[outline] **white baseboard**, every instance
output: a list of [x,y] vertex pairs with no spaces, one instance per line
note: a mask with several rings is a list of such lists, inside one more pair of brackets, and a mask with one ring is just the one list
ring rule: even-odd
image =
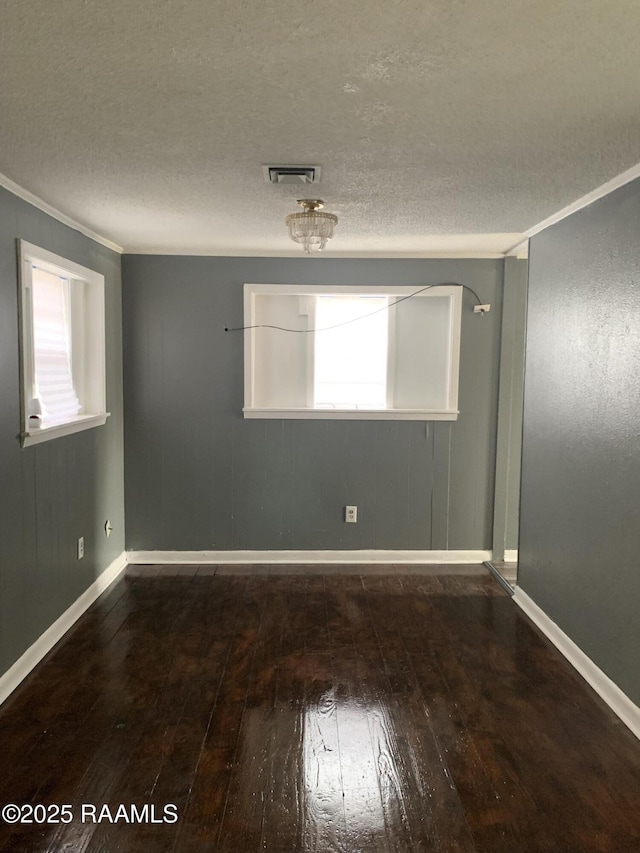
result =
[[491,559],[491,551],[451,550],[373,550],[263,551],[127,551],[127,561],[131,564],[262,564],[327,564],[342,563],[351,565],[358,564],[383,564],[387,563],[408,564],[478,564]]
[[518,549],[506,549],[504,553],[504,562],[518,562]]
[[640,738],[640,709],[569,637],[521,588],[517,587],[512,598],[537,626],[558,649],[579,673],[600,696],[636,737]]
[[127,564],[126,555],[123,551],[98,577],[84,593],[42,634],[0,678],[0,705],[7,698],[100,595],[124,570]]

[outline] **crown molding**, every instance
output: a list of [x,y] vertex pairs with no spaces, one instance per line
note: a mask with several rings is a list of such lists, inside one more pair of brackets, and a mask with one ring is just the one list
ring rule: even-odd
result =
[[123,253],[122,247],[92,230],[86,226],[63,213],[34,194],[17,184],[6,176],[0,173],[0,186],[63,224],[81,233],[85,236],[119,254]]
[[505,253],[504,258],[514,257],[517,259],[528,259],[529,239],[527,238],[515,245],[506,252]]
[[[629,169],[601,185],[555,213],[540,222],[524,232],[525,237],[529,238],[535,235],[595,202],[621,187],[640,177],[640,162]],[[507,251],[506,256],[514,254],[524,243],[519,243]]]
[[[326,259],[339,260],[362,259],[398,260],[407,259],[503,259],[506,254],[501,252],[462,251],[444,251],[406,252],[364,252],[350,251],[340,252],[336,251],[313,254],[313,259]],[[204,257],[247,258],[310,258],[302,251],[297,250],[287,251],[242,251],[237,249],[195,250],[186,250],[178,248],[171,248],[165,249],[151,248],[133,249],[125,248],[123,254],[130,255]]]

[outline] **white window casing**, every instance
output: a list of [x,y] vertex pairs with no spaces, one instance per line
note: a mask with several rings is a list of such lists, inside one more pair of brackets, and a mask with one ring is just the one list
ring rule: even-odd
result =
[[[378,286],[246,284],[244,290],[244,326],[253,327],[244,331],[245,385],[244,418],[457,420],[458,413],[458,386],[462,292],[461,286],[434,287],[416,294],[420,287]],[[332,316],[339,322],[352,320],[334,330],[320,331]],[[289,332],[263,326],[277,326],[300,331]],[[324,400],[315,399],[321,384]],[[318,342],[320,334],[326,336],[325,342]],[[344,306],[334,300],[344,297]]]
[[24,447],[104,424],[106,420],[105,332],[105,307],[104,278],[101,274],[19,239],[20,333],[21,376],[21,442]]

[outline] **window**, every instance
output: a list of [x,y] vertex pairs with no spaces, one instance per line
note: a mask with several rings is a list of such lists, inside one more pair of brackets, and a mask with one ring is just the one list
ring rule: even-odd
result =
[[319,418],[456,420],[458,413],[458,376],[462,291],[460,286],[439,287],[417,293],[421,287],[304,286],[246,284],[244,325],[250,327],[245,333],[245,418]]
[[104,276],[23,241],[19,241],[21,306],[22,445],[26,446],[103,424],[106,420],[105,381]]
[[389,304],[388,296],[315,296],[315,327],[328,330],[311,336],[314,346],[314,408],[369,409],[386,409],[388,333],[389,321],[386,310]]

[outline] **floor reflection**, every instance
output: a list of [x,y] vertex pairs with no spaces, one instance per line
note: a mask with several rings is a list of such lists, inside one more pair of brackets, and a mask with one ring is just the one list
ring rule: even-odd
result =
[[335,689],[329,688],[302,706],[271,709],[246,708],[225,819],[229,827],[236,814],[242,817],[243,834],[258,841],[261,835],[266,848],[274,845],[274,833],[287,836],[287,843],[308,853],[353,850],[364,844],[373,849],[386,844],[388,824],[403,820],[401,785],[393,756],[395,733],[389,712],[379,703],[370,703],[360,699],[337,699]]
[[303,850],[353,849],[354,843],[365,838],[369,841],[386,837],[384,813],[380,796],[378,763],[389,751],[381,749],[376,757],[372,735],[372,722],[382,716],[380,706],[372,708],[354,700],[336,700],[335,691],[329,690],[322,694],[316,703],[308,706],[304,713],[303,746],[303,774],[304,784],[303,807]]

